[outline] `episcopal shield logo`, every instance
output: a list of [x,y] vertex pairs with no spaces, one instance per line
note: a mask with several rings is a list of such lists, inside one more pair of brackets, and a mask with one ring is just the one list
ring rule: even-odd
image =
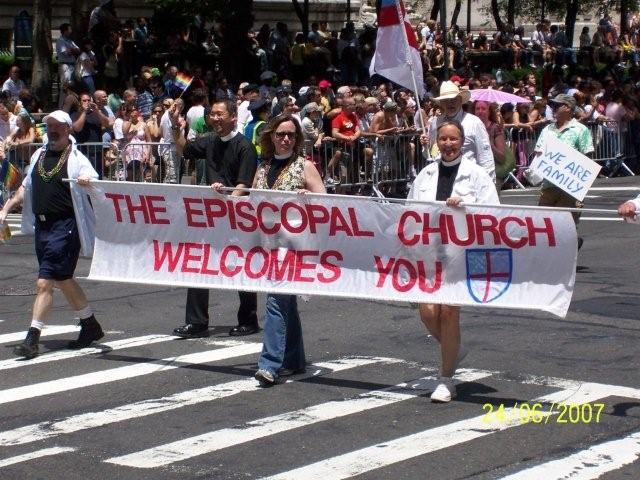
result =
[[506,292],[510,285],[512,277],[512,249],[499,248],[497,249],[470,249],[466,250],[466,268],[467,284],[469,292],[474,300],[479,303],[488,303],[496,299]]

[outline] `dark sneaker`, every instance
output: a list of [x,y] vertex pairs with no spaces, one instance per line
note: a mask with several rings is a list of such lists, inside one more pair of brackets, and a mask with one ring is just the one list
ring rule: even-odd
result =
[[15,355],[29,359],[36,357],[39,353],[39,349],[38,345],[40,334],[40,330],[31,326],[28,331],[25,339],[23,343],[14,347],[13,351]]
[[199,338],[209,336],[208,325],[204,324],[187,324],[182,326],[178,327],[173,330],[173,334],[179,337],[184,338]]
[[93,342],[102,338],[104,335],[100,325],[93,315],[91,317],[80,320],[81,329],[77,340],[71,341],[68,344],[68,348],[73,349],[79,349],[88,347]]

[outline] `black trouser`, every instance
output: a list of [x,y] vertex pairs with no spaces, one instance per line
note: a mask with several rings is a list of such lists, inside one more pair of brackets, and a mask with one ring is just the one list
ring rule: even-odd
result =
[[[187,293],[187,297],[185,313],[185,324],[201,324],[208,325],[209,321],[208,306],[209,308],[209,289],[188,288]],[[238,291],[238,295],[240,300],[240,304],[237,315],[238,325],[254,326],[258,325],[257,312],[257,293],[251,292]]]

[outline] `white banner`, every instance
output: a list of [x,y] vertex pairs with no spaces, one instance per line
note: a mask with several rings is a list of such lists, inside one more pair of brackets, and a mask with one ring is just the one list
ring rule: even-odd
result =
[[256,190],[246,197],[222,196],[205,187],[146,183],[94,182],[90,190],[96,217],[96,243],[89,279],[102,281],[316,295],[410,302],[423,302],[543,310],[564,318],[569,307],[574,283],[577,251],[575,226],[569,213],[492,207],[451,208],[438,204],[402,204],[327,195],[304,195]]
[[554,134],[547,134],[543,142],[544,150],[541,155],[534,156],[530,167],[541,176],[579,201],[583,201],[587,193],[601,170],[601,166],[578,151],[560,140]]

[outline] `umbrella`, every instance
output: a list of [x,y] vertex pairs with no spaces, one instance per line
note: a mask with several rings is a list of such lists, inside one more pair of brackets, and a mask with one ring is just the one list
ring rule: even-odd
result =
[[532,103],[528,98],[524,98],[513,94],[493,89],[475,89],[470,91],[472,101],[478,101],[493,102],[501,104],[506,103]]
[[261,81],[273,79],[271,78],[276,77],[276,73],[272,71],[268,71],[268,70],[261,73],[260,78]]

